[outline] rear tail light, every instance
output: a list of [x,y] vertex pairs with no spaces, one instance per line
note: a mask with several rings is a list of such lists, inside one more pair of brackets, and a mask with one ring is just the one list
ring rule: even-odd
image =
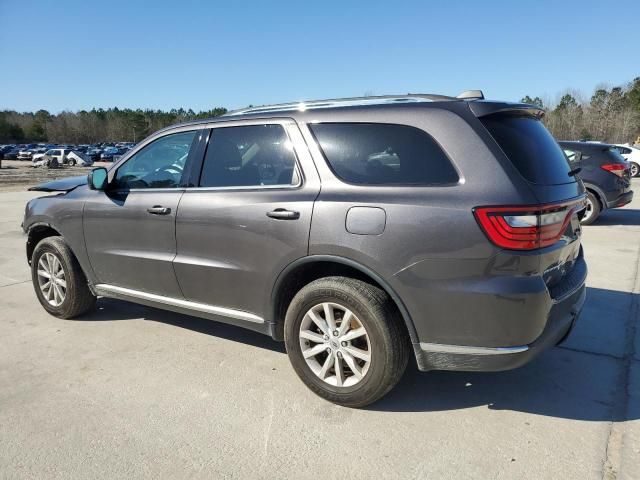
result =
[[532,250],[552,245],[562,237],[574,213],[585,208],[585,199],[581,198],[568,202],[554,204],[523,206],[500,206],[478,207],[474,208],[474,214],[480,226],[491,242],[502,248],[516,250]]
[[625,171],[629,168],[627,165],[619,163],[615,163],[617,164],[605,164],[601,165],[601,168],[620,177],[624,177]]

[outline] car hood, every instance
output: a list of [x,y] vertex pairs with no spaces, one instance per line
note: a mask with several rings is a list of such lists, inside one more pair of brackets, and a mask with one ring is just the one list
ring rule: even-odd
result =
[[80,175],[82,176],[77,176],[60,179],[49,182],[43,183],[30,188],[27,190],[34,191],[52,192],[57,191],[68,192],[74,189],[79,186],[87,184],[87,175]]

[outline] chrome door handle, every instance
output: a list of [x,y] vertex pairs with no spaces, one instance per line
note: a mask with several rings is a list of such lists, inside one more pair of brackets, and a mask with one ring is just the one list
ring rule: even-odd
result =
[[300,213],[296,211],[287,210],[285,209],[279,208],[269,212],[268,211],[266,215],[271,218],[285,220],[295,220],[300,217]]
[[147,211],[148,213],[156,215],[166,215],[171,213],[171,208],[159,206],[153,206],[155,207],[148,208]]

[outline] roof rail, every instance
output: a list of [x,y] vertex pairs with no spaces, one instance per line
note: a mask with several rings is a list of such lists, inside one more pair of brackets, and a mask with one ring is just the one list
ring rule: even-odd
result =
[[269,113],[281,111],[293,110],[304,111],[310,109],[316,109],[338,107],[345,107],[369,105],[394,104],[421,102],[427,102],[447,100],[453,100],[453,98],[439,95],[417,94],[409,94],[407,95],[396,95],[380,96],[358,97],[334,99],[296,102],[262,106],[245,108],[228,112],[223,116],[230,116],[261,113]]
[[480,90],[467,90],[459,94],[456,98],[460,99],[471,100],[477,99],[480,100],[484,100],[484,96],[482,91]]

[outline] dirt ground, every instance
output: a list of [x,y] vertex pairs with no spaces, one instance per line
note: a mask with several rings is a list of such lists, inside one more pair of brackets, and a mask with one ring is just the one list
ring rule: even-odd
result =
[[31,161],[2,160],[0,171],[0,191],[7,192],[21,191],[40,183],[70,176],[85,175],[94,167],[111,165],[111,162],[95,162],[93,167],[82,167],[78,166],[72,167],[64,165],[57,169],[37,168],[32,167]]

